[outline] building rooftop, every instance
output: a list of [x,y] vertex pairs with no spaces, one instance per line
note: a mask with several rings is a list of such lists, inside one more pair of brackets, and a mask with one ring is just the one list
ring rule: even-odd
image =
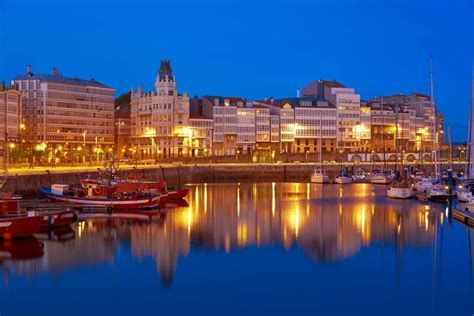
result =
[[99,82],[94,79],[89,80],[76,78],[66,77],[58,73],[56,69],[52,71],[56,70],[56,74],[38,74],[30,72],[24,74],[20,74],[16,76],[13,80],[38,80],[42,82],[62,83],[64,84],[84,86],[112,89],[112,88],[104,84]]
[[347,87],[340,83],[335,80],[331,81],[325,80],[318,80],[318,82],[324,86],[334,88],[347,88]]
[[[298,97],[285,98],[276,100],[274,100],[282,105],[286,103],[290,103],[292,107],[320,107],[331,108],[335,108],[335,107],[332,103],[325,99],[311,96],[303,96],[303,97],[296,98]],[[301,101],[310,101],[311,105],[309,106],[301,105]],[[321,106],[317,104],[322,102],[326,102],[328,106]]]

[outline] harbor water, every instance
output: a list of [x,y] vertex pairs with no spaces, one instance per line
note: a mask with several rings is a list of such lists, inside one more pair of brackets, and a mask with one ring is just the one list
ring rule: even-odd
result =
[[161,208],[159,213],[149,217],[123,214],[114,218],[103,216],[79,220],[74,226],[39,233],[35,238],[0,242],[0,315],[268,315],[472,315],[474,311],[474,230],[452,219],[447,205],[411,200],[390,200],[385,197],[385,187],[368,184],[354,184],[345,186],[298,183],[238,183],[232,184],[192,184],[186,202],[169,202]]

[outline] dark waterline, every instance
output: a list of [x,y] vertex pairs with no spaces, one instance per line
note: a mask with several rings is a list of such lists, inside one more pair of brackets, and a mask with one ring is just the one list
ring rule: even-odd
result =
[[253,184],[220,184],[191,186],[187,207],[168,204],[159,217],[149,222],[137,219],[91,219],[80,222],[69,229],[46,233],[30,239],[5,243],[0,248],[0,266],[3,271],[0,288],[0,316],[21,315],[197,315],[236,315],[249,314],[295,315],[300,314],[339,315],[471,315],[474,311],[474,230],[448,219],[446,205],[385,199],[384,187],[365,184],[345,186],[280,183]]

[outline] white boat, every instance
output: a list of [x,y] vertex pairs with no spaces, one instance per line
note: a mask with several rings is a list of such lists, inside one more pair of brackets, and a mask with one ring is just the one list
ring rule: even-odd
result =
[[336,177],[334,182],[337,184],[349,184],[353,182],[352,177],[346,174],[338,174]]
[[389,182],[389,178],[383,174],[379,172],[376,172],[371,176],[370,181],[373,184],[388,184]]
[[440,202],[444,202],[448,201],[449,198],[453,195],[448,193],[448,187],[442,184],[438,183],[431,188],[427,191],[427,198],[431,201]]
[[456,191],[456,196],[458,201],[461,202],[469,202],[470,200],[474,200],[474,197],[470,188],[468,184],[466,182],[465,184],[461,183],[461,184],[457,186]]
[[400,199],[408,199],[412,198],[413,194],[413,190],[410,188],[406,186],[401,186],[393,185],[395,186],[390,186],[387,190],[387,195],[389,198]]
[[426,193],[435,185],[436,180],[431,178],[423,178],[419,181],[418,181],[414,184],[414,188],[417,192]]
[[325,183],[329,183],[329,177],[326,175],[324,170],[319,168],[317,169],[313,170],[315,171],[311,174],[311,183],[318,183],[322,184]]
[[354,181],[363,181],[366,177],[365,171],[363,169],[359,168],[355,171],[355,173],[352,177]]

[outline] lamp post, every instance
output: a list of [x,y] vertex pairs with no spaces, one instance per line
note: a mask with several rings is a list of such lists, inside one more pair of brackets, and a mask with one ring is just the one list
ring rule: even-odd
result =
[[82,132],[83,138],[83,163],[85,163],[86,157],[86,138],[87,130],[84,130],[83,134]]

